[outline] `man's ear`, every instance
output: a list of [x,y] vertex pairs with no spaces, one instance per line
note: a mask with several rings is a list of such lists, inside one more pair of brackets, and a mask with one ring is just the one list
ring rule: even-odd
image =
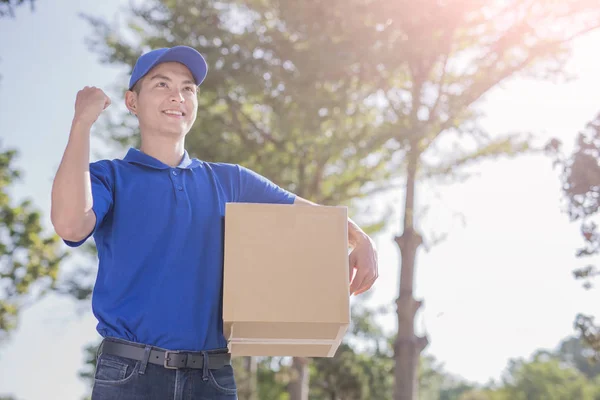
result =
[[137,95],[134,91],[128,90],[125,94],[125,103],[127,108],[132,114],[137,115]]

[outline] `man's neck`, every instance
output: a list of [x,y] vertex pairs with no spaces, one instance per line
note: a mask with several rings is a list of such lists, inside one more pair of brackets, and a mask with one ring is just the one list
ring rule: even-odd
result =
[[164,137],[159,137],[143,138],[142,136],[140,151],[156,159],[169,166],[174,167],[179,165],[183,157],[185,149],[183,137],[179,139]]

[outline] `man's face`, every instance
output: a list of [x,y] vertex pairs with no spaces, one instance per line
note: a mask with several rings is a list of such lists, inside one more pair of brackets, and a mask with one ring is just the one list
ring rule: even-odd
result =
[[196,119],[198,103],[197,98],[197,87],[190,71],[182,64],[175,62],[166,62],[158,65],[145,75],[139,84],[139,93],[128,93],[127,105],[138,117],[142,130],[146,129],[152,131],[180,136],[188,133]]

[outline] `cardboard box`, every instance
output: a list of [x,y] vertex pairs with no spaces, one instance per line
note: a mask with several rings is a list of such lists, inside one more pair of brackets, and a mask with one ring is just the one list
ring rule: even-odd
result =
[[232,356],[278,356],[333,357],[342,340],[350,322],[347,207],[337,207],[235,203],[228,203],[226,207],[225,234],[223,310],[224,330]]

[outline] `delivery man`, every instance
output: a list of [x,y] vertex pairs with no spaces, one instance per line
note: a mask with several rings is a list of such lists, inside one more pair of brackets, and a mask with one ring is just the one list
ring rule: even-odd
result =
[[[206,162],[190,157],[185,149],[185,138],[196,120],[198,88],[207,75],[207,63],[200,53],[190,47],[177,46],[154,50],[142,55],[134,66],[125,100],[128,110],[138,118],[141,137],[140,149],[130,149],[123,159],[90,162],[90,129],[102,112],[112,102],[100,88],[86,87],[77,93],[73,122],[66,148],[53,183],[51,217],[56,232],[71,247],[80,246],[93,234],[98,251],[99,265],[92,301],[93,312],[98,321],[97,331],[104,338],[99,353],[92,396],[93,400],[112,399],[236,399],[236,385],[222,325],[223,220],[226,202],[243,202],[315,205],[275,185],[264,177],[239,165]],[[349,219],[349,242],[355,247],[350,256],[350,265],[356,272],[350,286],[350,293],[359,294],[369,289],[378,276],[377,255],[372,240]]]

